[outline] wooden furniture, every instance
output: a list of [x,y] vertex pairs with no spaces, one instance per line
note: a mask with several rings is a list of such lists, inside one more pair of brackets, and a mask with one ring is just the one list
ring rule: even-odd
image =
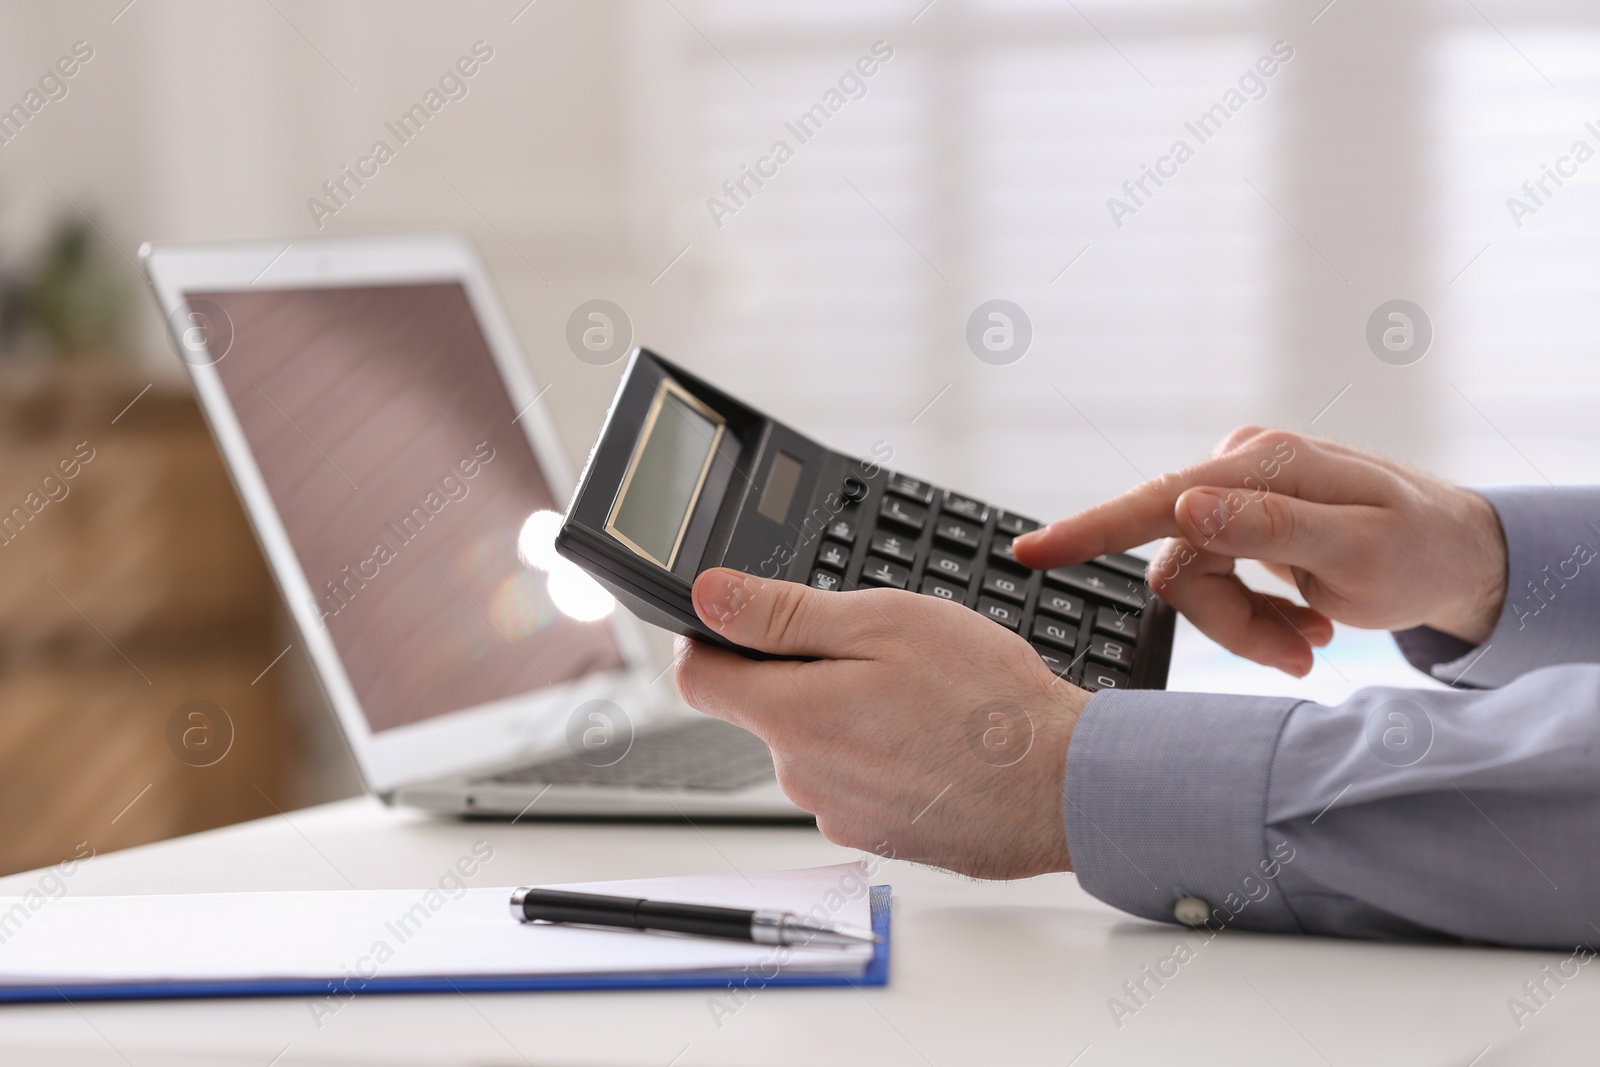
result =
[[86,847],[101,852],[270,814],[291,804],[282,795],[292,728],[281,711],[284,661],[263,672],[290,642],[279,631],[279,599],[208,432],[186,386],[153,384],[147,379],[86,365],[26,375],[12,368],[0,377],[0,827],[0,872],[51,864]]

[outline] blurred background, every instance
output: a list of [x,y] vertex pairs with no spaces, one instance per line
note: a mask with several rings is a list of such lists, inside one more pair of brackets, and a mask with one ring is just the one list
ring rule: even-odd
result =
[[[839,450],[862,453],[887,440],[896,467],[1047,519],[1200,456],[1233,426],[1251,421],[1332,435],[1474,484],[1593,481],[1600,325],[1600,7],[1558,0],[487,0],[447,4],[390,0],[16,0],[0,14],[0,509],[28,513],[0,536],[0,872],[55,862],[87,842],[96,852],[299,807],[359,790],[136,265],[140,242],[450,227],[467,231],[481,246],[571,451],[585,455],[620,371],[577,360],[563,340],[568,315],[593,298],[624,307],[637,339]],[[994,298],[1020,306],[1033,333],[1025,354],[1001,366],[978,359],[967,340],[968,317]],[[403,145],[387,129],[476,46],[491,56]],[[1413,346],[1400,353],[1368,341],[1369,318],[1394,299],[1412,302]],[[394,154],[353,194],[323,188],[384,139]],[[771,177],[728,191],[782,139],[793,150]],[[785,125],[831,99],[827,122],[803,141]],[[877,54],[876,73],[830,98],[859,57]],[[212,763],[172,739],[183,729],[205,730]],[[77,473],[50,490],[41,479],[75,456]]]

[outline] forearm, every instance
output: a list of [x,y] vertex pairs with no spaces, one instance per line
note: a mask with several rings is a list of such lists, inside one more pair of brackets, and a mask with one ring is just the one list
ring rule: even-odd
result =
[[1074,863],[1084,888],[1110,903],[1149,918],[1170,921],[1181,897],[1202,898],[1212,930],[1227,927],[1367,937],[1457,937],[1523,946],[1566,947],[1597,937],[1587,920],[1600,910],[1600,667],[1572,666],[1540,671],[1490,693],[1371,689],[1336,707],[1289,701],[1168,693],[1101,693],[1088,703],[1068,759],[1065,819]]

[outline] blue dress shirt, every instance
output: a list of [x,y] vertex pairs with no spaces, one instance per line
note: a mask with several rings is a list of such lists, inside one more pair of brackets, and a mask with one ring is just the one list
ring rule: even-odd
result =
[[1097,897],[1137,916],[1204,926],[1375,938],[1466,939],[1529,947],[1600,945],[1600,488],[1516,488],[1485,491],[1505,531],[1509,562],[1507,600],[1493,635],[1478,647],[1424,627],[1394,635],[1410,663],[1455,687],[1452,691],[1367,688],[1335,707],[1299,700],[1151,691],[1100,692],[1090,699],[1075,729],[1064,778],[1067,839],[1081,886]]

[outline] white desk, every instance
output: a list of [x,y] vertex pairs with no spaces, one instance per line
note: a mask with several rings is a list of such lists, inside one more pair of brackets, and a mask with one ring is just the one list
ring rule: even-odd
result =
[[[1518,1032],[1505,1003],[1556,954],[1366,944],[1228,933],[1209,943],[1118,1030],[1106,1005],[1124,983],[1190,933],[1132,920],[1084,895],[1070,875],[987,885],[892,862],[881,877],[895,886],[891,985],[884,990],[766,990],[717,1027],[705,991],[359,997],[317,1029],[308,1002],[300,998],[0,1007],[0,1063],[119,1067],[155,1064],[298,1067],[339,1064],[637,1064],[661,1067],[706,1064],[1069,1064],[1269,1064],[1279,1067],[1592,1063],[1600,1026],[1600,964],[1585,968]],[[466,823],[394,811],[363,798],[95,858],[70,878],[72,894],[284,888],[425,887],[480,837],[496,851],[473,884],[498,885],[814,865],[857,857],[806,829]],[[19,894],[36,883],[37,874],[0,878],[0,893]]]

